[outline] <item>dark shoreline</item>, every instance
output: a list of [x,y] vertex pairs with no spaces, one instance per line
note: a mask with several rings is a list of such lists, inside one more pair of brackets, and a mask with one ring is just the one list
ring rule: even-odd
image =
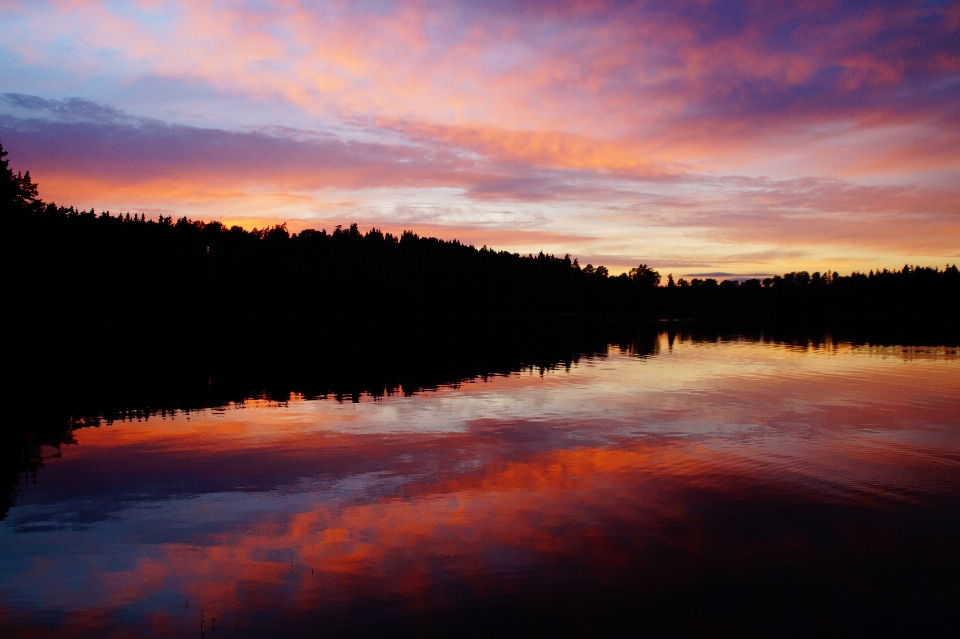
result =
[[528,367],[549,368],[601,353],[611,344],[642,355],[655,353],[657,335],[698,342],[738,339],[815,347],[830,344],[960,347],[960,328],[953,324],[847,320],[830,322],[798,318],[791,321],[733,320],[656,320],[598,315],[460,316],[374,319],[367,317],[341,317],[321,323],[294,318],[248,318],[190,323],[157,319],[111,323],[80,332],[50,330],[39,336],[7,343],[8,359],[20,373],[8,388],[10,398],[31,398],[73,414],[109,413],[111,405],[118,410],[135,410],[144,406],[186,408],[219,405],[218,397],[228,402],[261,395],[283,398],[293,392],[315,395],[353,396],[418,391],[487,375],[505,374]]
[[8,409],[3,419],[5,432],[23,430],[24,421],[87,423],[130,412],[181,410],[218,406],[252,397],[265,397],[281,401],[293,393],[351,399],[401,392],[412,393],[483,376],[506,374],[527,368],[548,369],[604,353],[611,344],[641,356],[656,353],[658,334],[666,333],[670,344],[674,339],[708,342],[741,339],[816,348],[829,344],[960,348],[960,325],[934,321],[918,325],[911,322],[861,321],[655,320],[599,315],[520,316],[385,318],[347,317],[320,323],[290,317],[285,320],[240,318],[187,324],[159,319],[112,323],[82,331],[52,329],[5,342],[7,368],[17,373],[6,387]]

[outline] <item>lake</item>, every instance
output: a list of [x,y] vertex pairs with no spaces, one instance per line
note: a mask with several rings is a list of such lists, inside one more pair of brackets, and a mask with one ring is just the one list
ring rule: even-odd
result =
[[618,344],[553,365],[469,378],[429,390],[396,388],[386,394],[245,400],[197,410],[154,410],[74,430],[75,443],[43,450],[45,458],[34,479],[22,480],[16,501],[0,524],[0,634],[7,637],[218,637],[595,635],[613,633],[664,635],[947,635],[960,610],[960,350],[954,347],[780,342],[740,338],[699,340],[659,332],[641,348]]

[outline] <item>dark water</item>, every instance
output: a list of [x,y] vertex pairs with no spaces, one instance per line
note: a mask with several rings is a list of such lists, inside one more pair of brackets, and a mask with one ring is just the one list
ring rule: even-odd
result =
[[49,458],[0,524],[0,635],[12,637],[199,637],[653,635],[816,635],[953,636],[960,616],[960,359],[957,348],[827,344],[803,348],[759,341],[671,342],[665,334],[642,356],[616,347],[551,370],[530,369],[409,395],[398,392],[381,397],[257,400],[78,429],[59,457]]

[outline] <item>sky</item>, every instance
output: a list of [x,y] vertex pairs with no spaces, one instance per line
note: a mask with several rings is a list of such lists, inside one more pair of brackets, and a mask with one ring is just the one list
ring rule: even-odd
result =
[[659,2],[553,1],[428,2],[220,1],[0,0],[0,139],[15,170],[30,170],[44,200],[82,208],[212,220],[253,228],[285,222],[292,231],[356,223],[396,233],[406,230],[514,252],[565,253],[617,273],[643,262],[674,276],[749,277],[797,270],[849,272],[914,264],[940,266],[960,260],[960,1]]

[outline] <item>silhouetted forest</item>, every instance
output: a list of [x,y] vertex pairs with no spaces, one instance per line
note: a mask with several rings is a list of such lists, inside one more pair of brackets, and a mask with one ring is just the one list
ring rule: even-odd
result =
[[10,320],[24,327],[42,327],[52,333],[77,333],[164,322],[202,326],[243,321],[303,321],[327,323],[347,317],[389,322],[427,317],[480,317],[548,315],[690,319],[816,318],[947,323],[957,318],[960,277],[955,265],[944,268],[914,267],[850,275],[797,272],[763,280],[665,279],[644,264],[614,278],[604,266],[581,265],[569,256],[525,255],[470,246],[406,232],[398,236],[372,229],[363,234],[356,224],[330,232],[310,230],[292,234],[283,226],[250,231],[220,224],[163,217],[157,220],[61,207],[40,201],[29,173],[13,175],[4,159],[0,177],[5,228],[4,253],[8,260],[4,285]]

